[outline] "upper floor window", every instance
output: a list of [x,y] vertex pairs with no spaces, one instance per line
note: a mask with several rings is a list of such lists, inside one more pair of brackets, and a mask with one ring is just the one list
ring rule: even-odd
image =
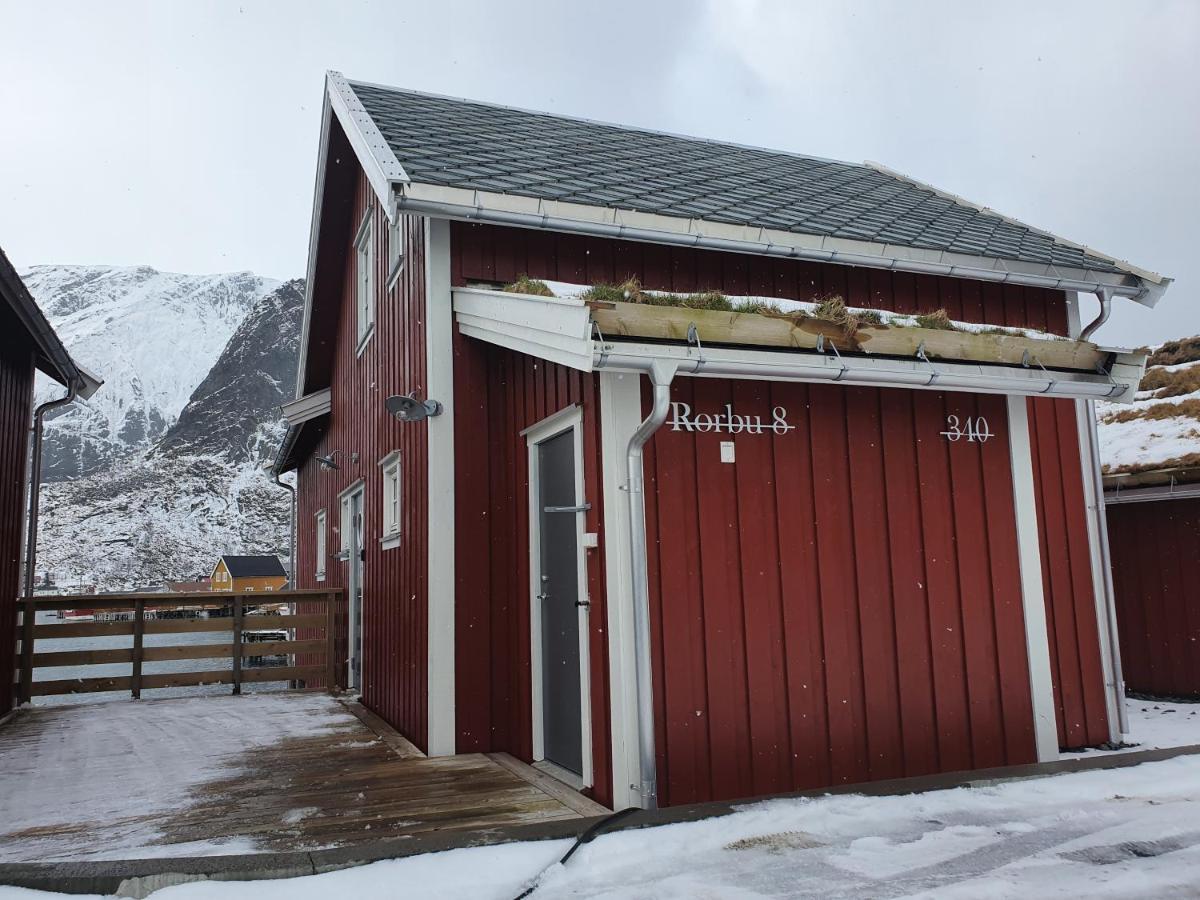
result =
[[380,461],[383,479],[383,524],[381,541],[384,550],[398,545],[401,537],[401,463],[399,451],[395,451]]
[[315,521],[316,538],[315,536],[316,554],[315,577],[319,580],[324,580],[326,572],[327,544],[327,537],[326,533],[327,517],[326,512],[323,508],[316,514]]
[[398,213],[396,220],[390,224],[388,232],[388,257],[389,261],[387,286],[389,290],[393,287],[403,267],[405,254],[404,241],[404,220]]
[[361,224],[355,243],[356,251],[356,295],[358,348],[360,352],[372,333],[374,326],[375,305],[374,298],[374,264],[375,260],[372,218],[370,209]]

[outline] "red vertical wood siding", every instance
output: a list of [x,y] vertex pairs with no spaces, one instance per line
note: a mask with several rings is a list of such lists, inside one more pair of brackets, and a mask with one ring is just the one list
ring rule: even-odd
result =
[[1065,294],[1046,289],[1004,284],[985,284],[954,278],[854,268],[829,264],[634,242],[458,222],[452,224],[452,252],[460,282],[510,282],[520,275],[582,284],[615,283],[634,276],[648,289],[670,291],[718,290],[731,295],[761,295],[803,301],[838,293],[852,306],[908,312],[930,312],[944,307],[951,316],[989,324],[1031,327],[1065,335],[1068,328]]
[[1126,688],[1132,691],[1159,696],[1200,697],[1200,499],[1175,499],[1152,502],[1112,504],[1107,511],[1121,654]]
[[[343,258],[339,297],[317,299],[337,306],[336,328],[314,339],[334,341],[329,426],[313,453],[323,456],[338,450],[337,469],[322,469],[310,458],[299,469],[298,553],[297,584],[302,587],[347,587],[348,563],[333,558],[340,546],[338,494],[360,478],[365,482],[365,542],[363,624],[363,702],[420,747],[427,747],[427,440],[425,423],[400,423],[385,411],[387,396],[423,390],[426,382],[424,224],[419,217],[403,217],[406,263],[394,287],[387,289],[388,221],[365,177],[360,173],[356,184],[350,230],[338,237]],[[375,259],[375,332],[357,357],[354,236],[368,209],[372,218]],[[394,450],[400,450],[402,479],[400,547],[381,550],[383,492],[379,461]],[[315,517],[320,509],[327,510],[326,580],[316,582]]]
[[[1033,754],[1007,443],[999,438],[955,458],[926,436],[943,430],[947,403],[986,409],[994,430],[1007,419],[1002,398],[978,398],[841,388],[720,384],[701,379],[683,388],[705,398],[722,389],[736,403],[763,402],[762,393],[803,391],[807,442],[795,441],[787,452],[796,465],[779,465],[779,442],[738,449],[754,466],[723,466],[708,455],[679,453],[655,472],[663,487],[648,499],[652,515],[696,525],[665,534],[650,562],[654,583],[665,585],[656,614],[661,678],[656,699],[667,778],[660,789],[673,802],[808,786],[1024,760]],[[509,282],[520,275],[578,283],[617,282],[633,276],[650,290],[707,290],[805,300],[838,293],[851,305],[912,313],[944,308],[953,318],[1068,333],[1065,295],[1043,289],[453,222],[452,257],[454,284]],[[1038,401],[1030,406],[1044,572],[1061,743],[1071,746],[1107,740],[1098,638],[1089,570],[1079,451],[1070,401]],[[492,364],[478,357],[466,364],[475,383],[496,377]],[[991,578],[981,590],[964,580],[985,562]],[[473,468],[517,465],[494,454]],[[807,552],[806,565],[787,565],[784,552]],[[508,530],[516,557],[526,548],[522,533]],[[772,472],[766,485],[748,474],[761,466]],[[907,553],[880,542],[915,539]],[[721,484],[721,490],[698,492],[694,485]]]
[[[455,339],[456,455],[456,745],[459,752],[504,751],[532,762],[532,715],[531,711],[528,450],[522,430],[573,404],[582,410],[585,499],[593,505],[586,515],[587,531],[602,533],[604,509],[599,440],[599,393],[597,377],[457,335]],[[600,548],[587,551],[587,585],[591,602],[589,635],[594,798],[607,805],[611,803],[607,620],[603,542]]]
[[1084,495],[1083,475],[1075,400],[1031,398],[1028,403],[1045,599],[1060,748],[1078,748],[1106,742],[1110,739]]
[[18,612],[16,600],[21,590],[21,558],[32,397],[34,380],[34,359],[31,346],[18,338],[24,331],[5,305],[0,311],[0,716],[10,710],[15,702],[13,689]]
[[[698,412],[717,412],[730,402],[738,413],[770,420],[773,407],[784,407],[795,430],[784,434],[738,435],[659,430],[647,453],[648,517],[661,799],[676,804],[1029,761],[1035,759],[1004,399],[999,397],[713,379],[680,379],[672,395]],[[950,414],[986,417],[996,437],[985,443],[948,442],[940,435]],[[720,463],[719,442],[735,443],[736,463]]]

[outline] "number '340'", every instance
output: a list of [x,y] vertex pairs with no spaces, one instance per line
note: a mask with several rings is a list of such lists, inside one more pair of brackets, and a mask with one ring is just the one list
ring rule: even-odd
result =
[[978,442],[982,443],[994,436],[985,417],[981,416],[966,418],[964,423],[958,415],[948,415],[946,419],[946,430],[939,433],[953,443],[965,438],[969,442]]

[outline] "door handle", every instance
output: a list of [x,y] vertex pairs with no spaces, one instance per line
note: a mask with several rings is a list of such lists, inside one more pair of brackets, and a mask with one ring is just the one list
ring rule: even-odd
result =
[[540,601],[545,601],[549,599],[550,595],[545,593],[541,593],[536,595],[536,599]]
[[571,506],[545,506],[542,512],[549,513],[575,513],[588,511],[592,508],[590,502],[586,502],[582,504]]

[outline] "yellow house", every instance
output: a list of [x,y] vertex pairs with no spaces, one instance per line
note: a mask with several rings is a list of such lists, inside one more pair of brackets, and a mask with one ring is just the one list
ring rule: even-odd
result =
[[211,590],[215,592],[268,592],[282,590],[287,582],[287,575],[282,565],[276,556],[238,556],[222,555],[211,573]]

